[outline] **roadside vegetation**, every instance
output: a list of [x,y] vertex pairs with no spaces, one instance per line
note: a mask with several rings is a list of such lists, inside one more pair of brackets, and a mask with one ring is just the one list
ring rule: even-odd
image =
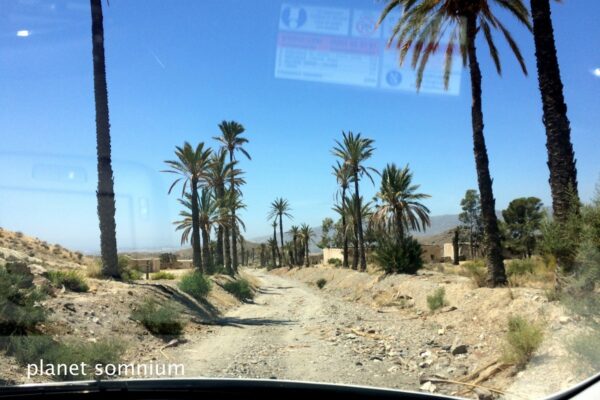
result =
[[131,318],[141,323],[152,333],[156,335],[176,336],[181,334],[184,328],[185,323],[181,316],[181,310],[176,307],[168,301],[160,304],[155,299],[147,298],[131,313]]
[[176,278],[174,274],[166,271],[160,271],[156,273],[153,273],[151,276],[151,280],[173,280]]
[[64,286],[67,290],[75,292],[86,292],[89,290],[89,286],[84,276],[80,272],[76,271],[47,271],[46,276],[51,283],[59,287]]
[[205,275],[198,271],[194,271],[186,274],[183,276],[177,286],[184,292],[188,294],[198,300],[202,300],[207,296],[210,291],[211,287],[211,282]]
[[225,290],[241,301],[246,301],[254,299],[254,292],[249,282],[243,278],[239,277],[233,281],[229,281],[222,285],[224,290]]
[[433,312],[449,304],[448,303],[445,297],[445,288],[437,288],[432,295],[427,296],[427,303],[430,311]]
[[94,343],[77,341],[58,342],[51,337],[42,335],[28,335],[26,336],[13,336],[9,338],[6,347],[7,354],[14,356],[21,365],[39,364],[42,359],[46,365],[79,365],[83,363],[91,367],[87,367],[87,375],[81,376],[80,374],[72,375],[67,371],[56,367],[57,373],[52,377],[56,380],[65,381],[88,379],[97,379],[102,377],[95,375],[97,364],[104,366],[110,364],[118,364],[125,349],[125,345],[115,338],[106,338]]
[[518,368],[523,368],[531,358],[542,342],[543,338],[543,330],[541,326],[527,320],[521,316],[514,316],[509,318],[508,323],[508,332],[505,339],[505,346],[503,354],[503,359],[506,363],[515,365]]

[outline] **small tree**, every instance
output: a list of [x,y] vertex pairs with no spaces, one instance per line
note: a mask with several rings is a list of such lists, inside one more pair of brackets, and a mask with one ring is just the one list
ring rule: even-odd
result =
[[459,220],[463,225],[466,232],[469,243],[471,259],[475,257],[478,253],[478,249],[483,238],[483,224],[482,219],[480,198],[478,192],[472,189],[466,191],[465,195],[460,204],[463,211],[459,215]]
[[502,212],[504,223],[506,243],[508,249],[525,257],[531,257],[536,246],[537,238],[540,232],[541,224],[543,217],[542,203],[540,199],[535,197],[524,197],[512,200],[509,204],[507,209]]
[[322,249],[331,247],[332,241],[330,237],[330,233],[333,227],[334,223],[334,221],[330,218],[325,218],[322,222],[322,233],[321,240],[317,245],[318,247]]

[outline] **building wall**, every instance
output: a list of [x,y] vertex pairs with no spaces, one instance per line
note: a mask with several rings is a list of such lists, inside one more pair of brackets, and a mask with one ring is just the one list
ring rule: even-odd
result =
[[343,249],[335,248],[324,248],[323,251],[323,263],[327,263],[328,260],[333,258],[334,259],[338,259],[342,261],[343,261]]
[[[454,247],[452,243],[444,243],[443,248],[443,258],[453,260],[454,256]],[[462,259],[467,259],[470,255],[469,247],[468,243],[460,243],[459,246],[459,258]]]
[[147,272],[156,272],[160,271],[160,259],[156,258],[133,259],[128,257],[128,265],[133,268],[143,273]]
[[444,250],[442,246],[438,245],[426,244],[421,244],[422,252],[421,257],[424,263],[440,262],[443,260]]

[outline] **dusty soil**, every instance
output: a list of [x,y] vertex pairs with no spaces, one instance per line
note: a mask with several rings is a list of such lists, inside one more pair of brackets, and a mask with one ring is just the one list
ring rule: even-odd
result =
[[[369,274],[327,267],[295,269],[276,269],[273,273],[286,278],[301,281],[318,291],[315,284],[319,278],[328,281],[320,292],[326,298],[342,299],[354,305],[360,304],[383,316],[370,328],[366,322],[357,323],[359,329],[372,329],[389,339],[383,342],[393,347],[407,348],[400,356],[402,373],[411,375],[421,384],[431,378],[437,392],[469,396],[462,387],[435,382],[436,378],[447,380],[460,380],[475,371],[502,359],[508,316],[520,315],[544,327],[544,342],[527,367],[521,372],[512,367],[503,367],[480,385],[507,393],[508,398],[539,398],[567,388],[585,377],[577,375],[576,363],[570,356],[566,346],[570,338],[578,332],[577,318],[569,315],[557,302],[548,302],[543,290],[526,288],[498,289],[478,288],[467,278],[455,275],[424,271],[415,276],[400,275],[386,276],[380,273]],[[439,287],[444,287],[449,305],[434,313],[428,310],[426,297]],[[463,344],[467,350],[464,354],[452,355],[453,349]],[[389,355],[383,360],[398,361],[398,356]]]
[[[491,398],[495,390],[505,393],[507,398],[539,398],[570,386],[582,379],[565,346],[569,339],[578,332],[578,320],[569,314],[557,303],[548,301],[542,290],[526,288],[500,289],[478,288],[466,277],[426,270],[415,276],[385,276],[380,273],[364,273],[322,266],[313,268],[265,270],[247,269],[242,272],[258,290],[253,303],[241,303],[220,287],[229,277],[215,275],[213,289],[205,301],[197,302],[176,289],[176,281],[142,281],[132,284],[88,278],[91,289],[87,294],[62,291],[44,301],[43,306],[52,311],[49,320],[40,330],[59,339],[96,341],[106,337],[124,341],[127,349],[122,362],[183,364],[186,376],[284,379],[364,385],[427,391],[477,398]],[[543,325],[545,332],[544,342],[523,372],[505,365],[478,383],[489,390],[467,391],[468,387],[441,381],[473,380],[474,374],[500,361],[509,316],[518,314]],[[45,269],[86,268],[90,260],[62,248],[58,251],[38,240],[3,231],[1,240],[11,248],[0,247],[0,263],[12,260],[22,260]],[[166,339],[153,336],[140,324],[130,318],[132,311],[147,297],[176,302],[189,322],[175,346]],[[25,370],[10,357],[0,353],[0,383],[26,383]],[[428,310],[426,298],[438,287],[444,287],[448,304],[436,313]],[[315,285],[318,279],[327,281],[322,290]],[[173,271],[177,275],[186,271]]]

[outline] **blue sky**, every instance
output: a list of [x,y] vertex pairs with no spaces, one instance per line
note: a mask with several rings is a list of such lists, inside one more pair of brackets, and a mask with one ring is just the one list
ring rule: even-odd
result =
[[[111,0],[108,8],[104,2],[108,83],[117,199],[118,240],[122,248],[144,248],[175,245],[179,242],[171,224],[178,212],[176,197],[166,195],[171,176],[159,173],[175,147],[186,140],[216,145],[211,138],[218,134],[217,124],[224,119],[234,119],[246,127],[252,161],[242,160],[240,165],[246,172],[245,201],[249,208],[243,213],[249,238],[270,233],[266,217],[269,203],[278,195],[290,199],[296,223],[320,224],[322,218],[333,215],[331,207],[336,186],[329,169],[334,161],[329,149],[345,129],[373,138],[377,149],[369,165],[381,169],[386,163],[409,164],[422,191],[433,196],[426,202],[434,215],[456,213],[465,190],[476,187],[470,124],[470,98],[467,71],[458,72],[460,95],[390,91],[360,86],[275,78],[277,38],[283,4],[344,9],[380,10],[383,3],[365,0],[284,2],[279,0],[130,1]],[[0,225],[87,252],[99,249],[95,203],[95,139],[89,1],[4,0],[0,9],[0,128],[1,132]],[[503,77],[497,76],[483,42],[478,46],[483,76],[485,130],[498,209],[504,208],[516,196],[537,196],[550,205],[544,134],[531,35],[510,20],[506,21],[524,53],[530,77],[524,77],[504,42],[496,36],[503,61]],[[600,53],[596,39],[600,34],[595,18],[600,14],[600,1],[581,0],[553,4],[555,32],[577,160],[581,197],[590,199],[600,175],[598,123],[600,119],[600,78],[592,72],[600,66]],[[377,189],[365,181],[363,190],[369,198]]]

